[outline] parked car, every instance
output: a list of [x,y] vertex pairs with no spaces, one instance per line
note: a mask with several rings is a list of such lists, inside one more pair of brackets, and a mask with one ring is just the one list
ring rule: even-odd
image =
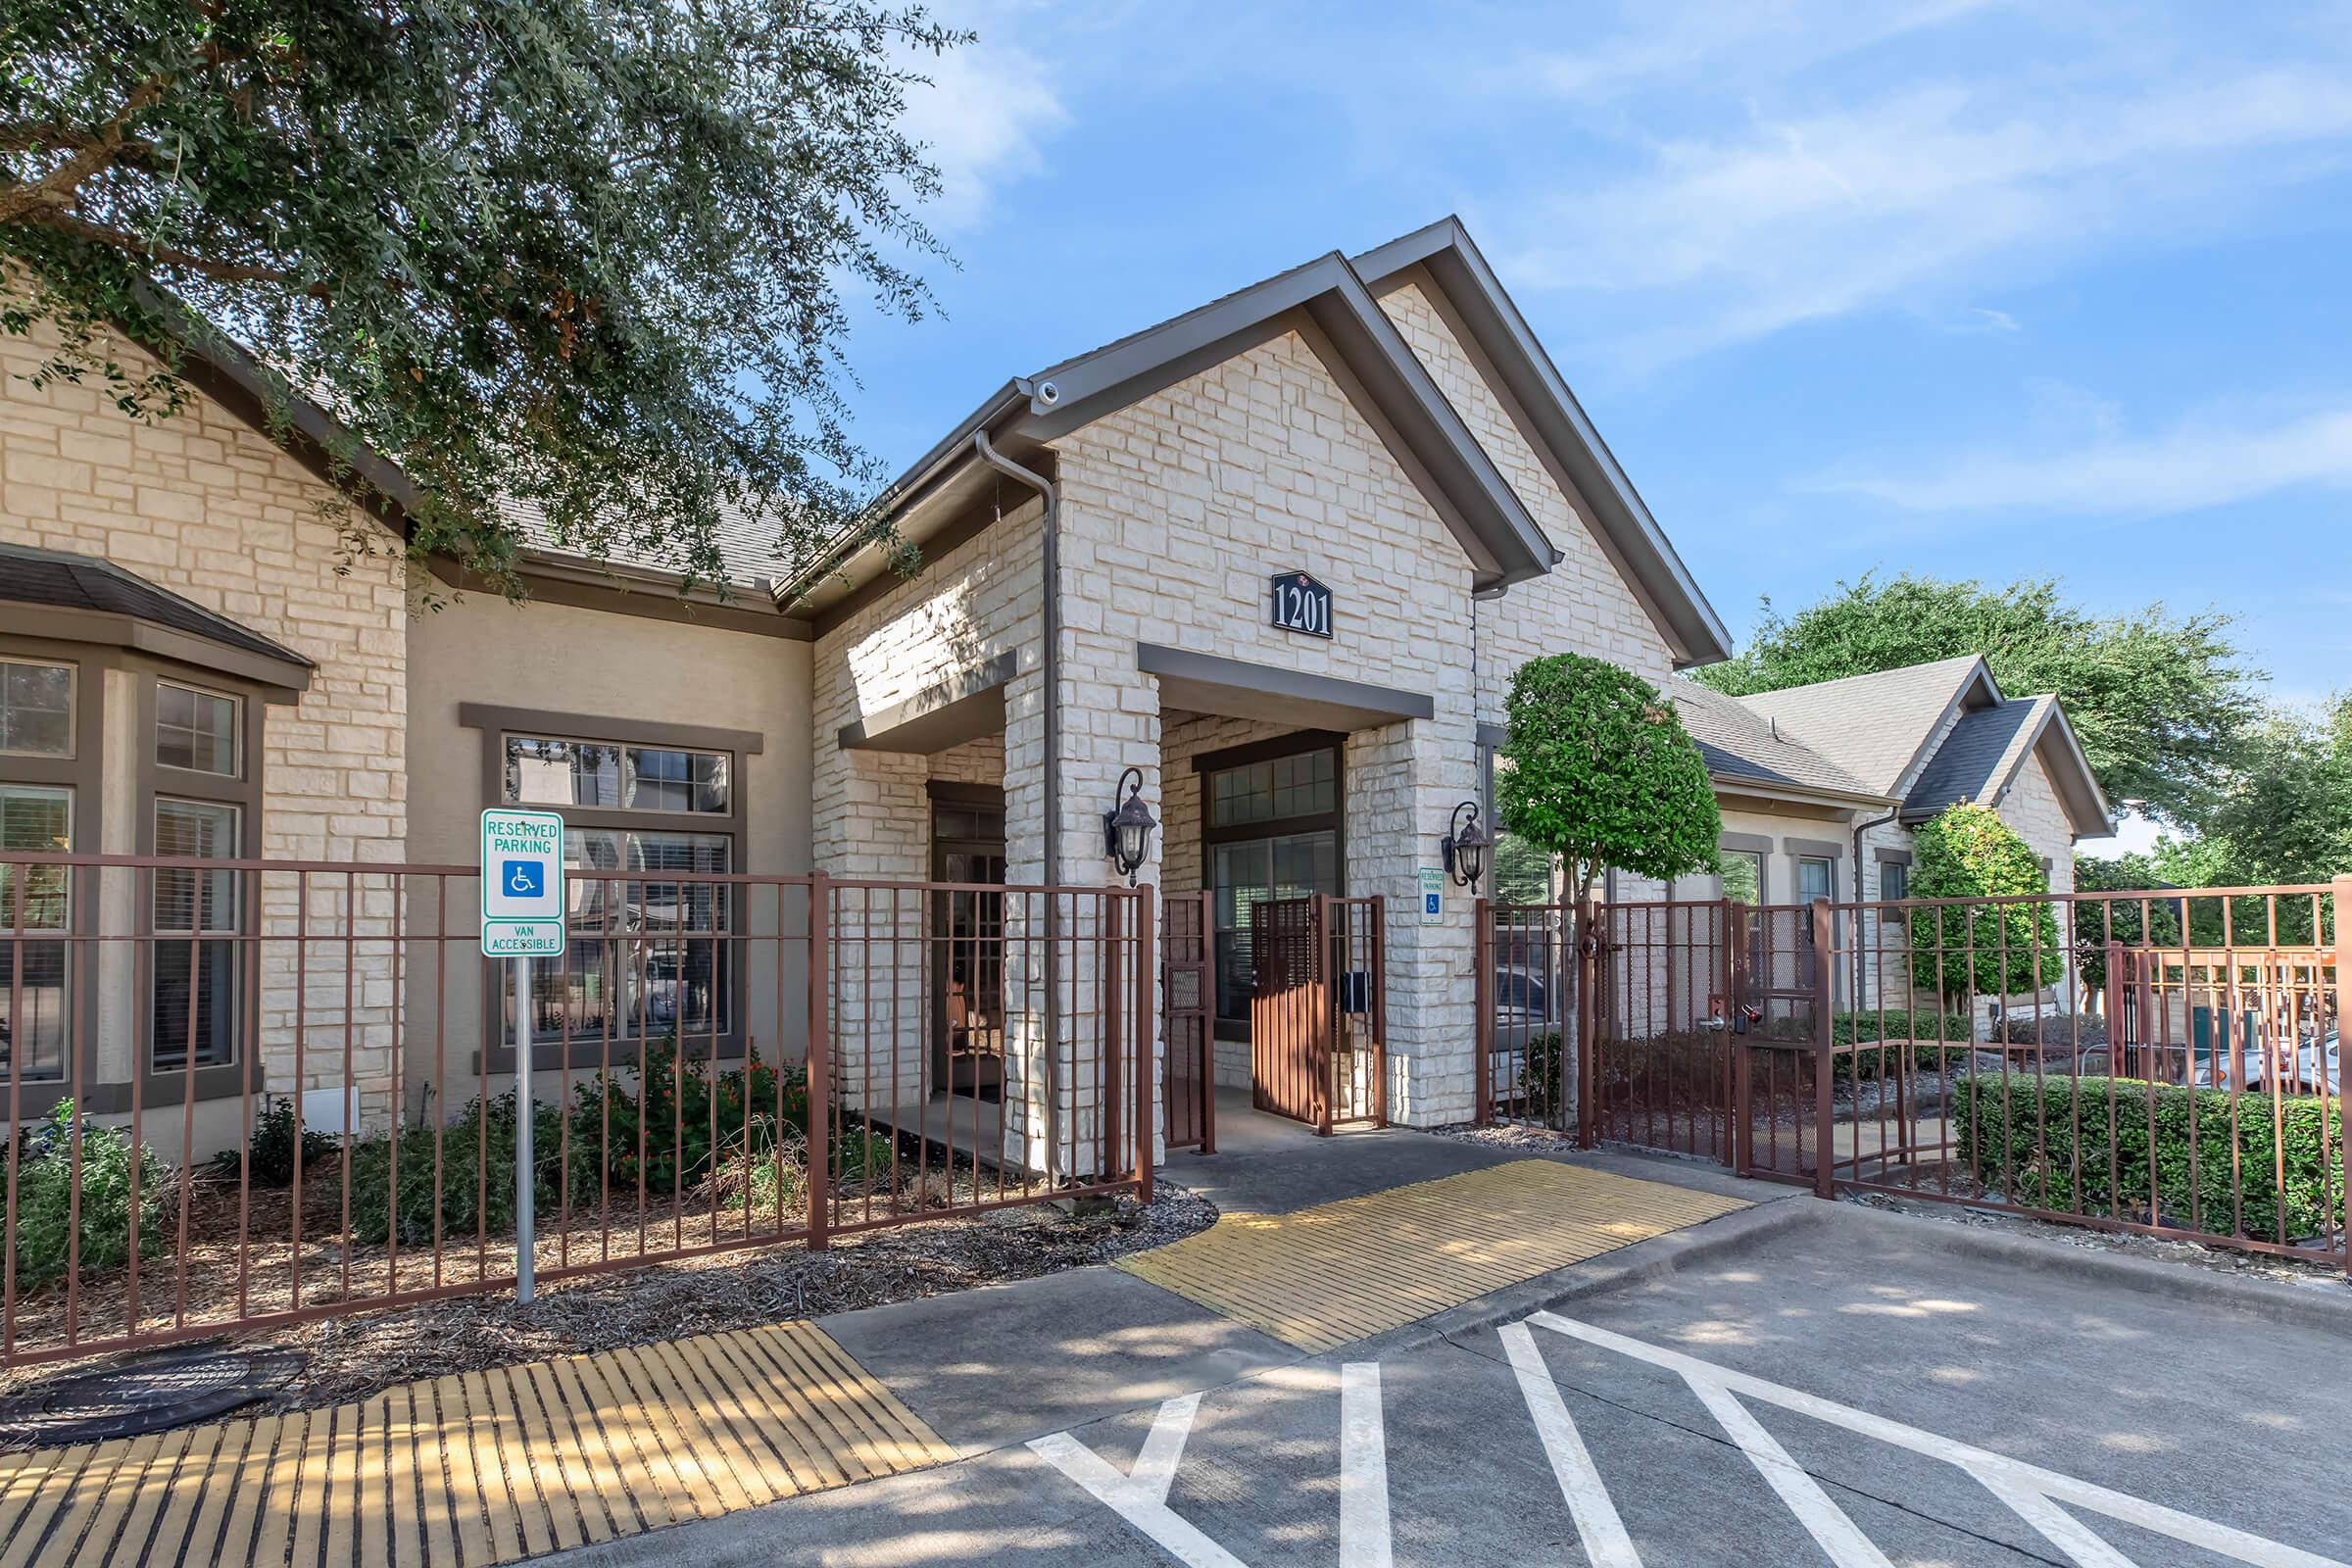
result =
[[2282,1093],[2319,1095],[2337,1093],[2342,1085],[2338,1030],[2329,1030],[2324,1037],[2298,1045],[2290,1064],[2283,1043],[2273,1046],[2254,1042],[2241,1049],[2234,1068],[2218,1053],[2206,1056],[2196,1067],[2194,1081],[2198,1087],[2269,1090],[2275,1077]]

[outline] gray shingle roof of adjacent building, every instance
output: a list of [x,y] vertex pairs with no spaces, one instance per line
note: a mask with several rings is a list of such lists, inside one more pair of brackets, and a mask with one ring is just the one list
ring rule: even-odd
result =
[[[1902,786],[1905,774],[1983,667],[1982,656],[1971,655],[1908,667],[1758,694],[1740,699],[1743,706],[1779,723],[1878,794],[1891,796]],[[1996,703],[2000,696],[1984,673],[1985,698]]]
[[13,545],[0,545],[0,602],[123,615],[202,638],[261,658],[308,669],[315,667],[311,660],[226,617],[159,587],[107,561],[79,555]]
[[1938,747],[1904,799],[1904,816],[1927,817],[1962,801],[1991,807],[2058,705],[2054,696],[2008,700],[1964,715]]
[[1813,748],[1785,731],[1776,732],[1772,720],[1735,699],[1690,681],[1676,679],[1668,687],[1686,728],[1699,748],[1712,777],[1869,799],[1892,799],[1873,790]]

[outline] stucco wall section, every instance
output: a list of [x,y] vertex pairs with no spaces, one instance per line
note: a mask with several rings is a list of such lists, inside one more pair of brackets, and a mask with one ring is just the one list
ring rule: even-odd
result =
[[[298,705],[266,709],[263,820],[247,827],[247,851],[267,856],[387,864],[406,858],[408,811],[405,749],[409,622],[405,569],[388,535],[374,534],[384,552],[353,559],[342,549],[344,528],[375,529],[244,420],[199,395],[181,414],[147,424],[123,416],[95,386],[27,383],[41,351],[23,337],[0,334],[0,540],[104,558],[314,660],[314,680]],[[302,1079],[305,1088],[341,1082],[343,960],[318,948],[308,967],[309,1006],[297,995],[291,949],[271,941],[262,956],[262,1050],[270,1084],[290,1088],[296,1018],[322,1018]],[[391,1105],[385,1087],[391,1038],[392,961],[382,948],[356,960],[354,1063],[365,1115],[379,1120]],[[270,937],[292,932],[298,914],[292,882],[272,877],[262,898],[261,930]],[[387,889],[362,896],[358,931],[387,933],[393,902]],[[127,829],[146,806],[110,798],[109,820]],[[314,915],[340,920],[332,893],[314,893]],[[125,343],[120,353],[140,369],[145,357]],[[129,850],[110,826],[108,850]]]
[[1576,652],[1607,660],[1660,684],[1672,673],[1672,655],[1658,627],[1599,545],[1577,506],[1555,480],[1438,309],[1418,284],[1407,284],[1383,297],[1383,308],[1564,560],[1547,574],[1478,605],[1480,720],[1499,723],[1511,672],[1529,659],[1549,653]]
[[[415,624],[409,641],[411,849],[418,861],[466,863],[476,856],[477,814],[485,805],[485,746],[496,738],[460,722],[466,703],[588,717],[597,739],[636,740],[643,725],[684,724],[743,731],[761,737],[761,750],[738,758],[737,785],[746,820],[732,869],[760,874],[801,874],[811,869],[809,710],[810,644],[691,622],[469,593]],[[797,1058],[805,1049],[804,963],[799,945],[776,943],[778,901],[773,887],[746,895],[738,958],[745,968],[745,1021],[764,1059]],[[480,968],[454,964],[445,979],[413,962],[409,971],[411,1078],[419,1089],[433,1047],[433,1019],[445,1015],[464,1071],[481,1033]],[[785,930],[802,931],[805,895],[795,888],[784,895]],[[683,815],[649,825],[684,832],[706,831],[708,823]],[[411,927],[430,929],[429,906]],[[623,1045],[615,1054],[633,1062],[634,1047]],[[472,896],[470,886],[451,894],[462,904]],[[540,1092],[556,1094],[552,1075]]]

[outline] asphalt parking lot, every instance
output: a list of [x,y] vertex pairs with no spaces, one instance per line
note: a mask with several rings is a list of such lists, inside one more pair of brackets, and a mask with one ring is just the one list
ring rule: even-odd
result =
[[2187,1295],[2148,1296],[2091,1271],[2002,1263],[1939,1245],[1954,1228],[1839,1207],[1835,1223],[1792,1226],[1659,1278],[1514,1303],[1505,1317],[1441,1334],[1445,1319],[1315,1358],[1263,1362],[1238,1379],[1083,1423],[1017,1436],[1000,1412],[989,1448],[960,1463],[645,1539],[634,1553],[748,1563],[1188,1563],[1212,1568],[1338,1561],[1346,1568],[1588,1561],[1608,1568],[1817,1563],[1936,1565],[2246,1563],[2310,1568],[2352,1559],[2352,1466],[2345,1462],[2352,1342],[2306,1314],[2267,1314]]

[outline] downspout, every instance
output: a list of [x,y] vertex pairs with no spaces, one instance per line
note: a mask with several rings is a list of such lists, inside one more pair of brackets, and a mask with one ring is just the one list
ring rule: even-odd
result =
[[1045,917],[1044,1089],[1046,1104],[1046,1170],[1050,1179],[1060,1148],[1058,1078],[1059,1030],[1058,894],[1053,890],[1060,887],[1060,766],[1058,755],[1058,493],[1045,477],[998,453],[984,428],[974,432],[973,449],[985,464],[1036,492],[1042,501],[1042,717],[1044,758],[1044,855]]
[[989,466],[1035,491],[1043,501],[1042,531],[1043,642],[1041,668],[1046,697],[1042,708],[1046,808],[1043,882],[1048,887],[1060,887],[1058,715],[1058,495],[1055,486],[1041,475],[998,453],[984,428],[974,433],[974,450]]
[[[1899,804],[1884,817],[1856,824],[1852,837],[1855,852],[1853,892],[1856,905],[1862,903],[1863,880],[1865,875],[1864,837],[1870,830],[1896,822],[1900,816],[1903,808]],[[1857,992],[1850,1002],[1851,1010],[1860,1013],[1863,1004],[1858,990],[1862,967],[1857,954],[1856,975]],[[1858,950],[1860,943],[1860,936],[1858,928],[1853,940]],[[1883,975],[1873,975],[1874,983],[1883,984]],[[1882,915],[1881,936],[1881,950],[1885,945]],[[1883,1012],[1883,997],[1880,1007]]]

